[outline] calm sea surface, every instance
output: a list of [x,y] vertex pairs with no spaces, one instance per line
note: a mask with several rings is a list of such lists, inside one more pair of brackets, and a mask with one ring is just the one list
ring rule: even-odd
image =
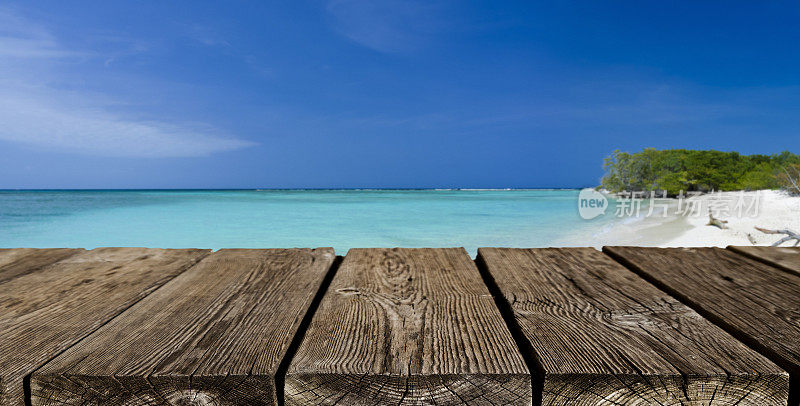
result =
[[223,248],[230,247],[305,247],[332,246],[342,255],[351,247],[439,247],[464,246],[473,256],[478,246],[540,247],[558,245],[572,234],[599,229],[601,222],[581,220],[577,211],[577,190],[287,190],[197,191],[0,191],[0,247],[77,247],[122,246]]

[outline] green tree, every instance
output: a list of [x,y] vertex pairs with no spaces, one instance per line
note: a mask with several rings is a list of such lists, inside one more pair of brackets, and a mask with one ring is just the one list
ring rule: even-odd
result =
[[790,173],[787,169],[800,168],[800,156],[787,151],[771,155],[743,155],[736,152],[727,152],[712,150],[687,150],[683,149],[663,150],[648,148],[640,152],[630,153],[617,150],[603,160],[606,173],[601,182],[601,186],[613,192],[666,190],[669,194],[674,195],[682,191],[740,190],[773,189],[791,184],[785,174]]

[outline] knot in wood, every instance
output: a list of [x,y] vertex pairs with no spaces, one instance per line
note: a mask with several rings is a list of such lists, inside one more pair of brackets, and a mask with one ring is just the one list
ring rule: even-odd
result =
[[166,398],[170,405],[181,406],[209,406],[213,405],[215,406],[220,405],[215,396],[204,391],[196,390],[182,390],[169,395]]

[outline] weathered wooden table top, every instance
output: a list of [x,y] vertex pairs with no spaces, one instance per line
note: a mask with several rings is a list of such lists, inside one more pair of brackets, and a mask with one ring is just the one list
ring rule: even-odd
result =
[[668,249],[606,246],[603,251],[587,248],[516,249],[483,247],[474,261],[461,248],[387,249],[353,249],[342,259],[330,249],[228,249],[222,250],[122,248],[74,249],[0,249],[0,405],[299,405],[322,404],[361,405],[465,405],[797,405],[800,400],[800,248],[741,247]]

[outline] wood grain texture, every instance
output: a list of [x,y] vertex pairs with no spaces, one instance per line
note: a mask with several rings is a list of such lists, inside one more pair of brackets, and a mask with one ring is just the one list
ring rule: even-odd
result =
[[[164,283],[199,261],[208,252],[201,250],[170,250],[135,248],[99,248],[89,251],[81,251],[31,272],[23,272],[0,284],[0,371],[4,391],[0,404],[24,405],[23,378],[55,356],[86,336]],[[38,252],[53,259],[54,251],[44,250]],[[36,262],[32,258],[20,257],[33,267]]]
[[68,257],[84,251],[83,249],[52,248],[48,249],[18,248],[12,249],[4,249],[0,250],[0,284],[17,277],[30,273],[39,271],[52,264]]
[[769,358],[792,375],[790,402],[797,405],[797,379],[800,372],[800,277],[747,258],[725,249],[715,248],[677,248],[669,249],[622,247],[605,247],[604,251],[642,276],[691,307],[739,339]]
[[669,405],[786,405],[789,386],[788,375],[777,366],[702,317],[697,313],[640,278],[602,253],[591,248],[528,249],[480,248],[477,261],[487,276],[487,281],[505,300],[518,330],[527,341],[523,346],[529,346],[540,373],[543,405],[632,405],[636,404]]
[[275,375],[304,317],[335,259],[333,248],[317,249],[225,249],[212,254],[104,326],[91,336],[43,367],[32,376],[32,404],[37,405],[132,404],[161,405],[208,404],[219,405],[277,405]]
[[[2,283],[28,273],[35,272],[51,264],[83,250],[76,249],[45,249],[23,248],[6,248],[0,250],[0,291],[2,291]],[[3,375],[0,370],[0,405],[3,402],[5,390],[5,384]]]
[[751,258],[773,266],[794,274],[800,276],[800,247],[777,247],[755,246],[729,246],[728,249]]
[[349,251],[311,323],[304,340],[288,370],[285,383],[286,405],[330,404],[353,405],[392,404],[396,405],[419,404],[451,405],[456,404],[531,404],[532,394],[530,374],[477,269],[464,249],[353,249]]

